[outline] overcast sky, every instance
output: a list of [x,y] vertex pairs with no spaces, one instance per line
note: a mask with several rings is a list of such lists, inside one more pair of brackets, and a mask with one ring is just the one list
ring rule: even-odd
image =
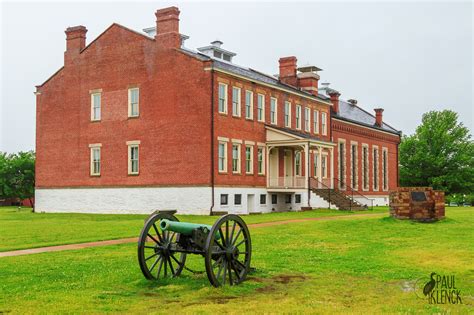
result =
[[155,9],[177,4],[181,11],[180,32],[190,36],[185,45],[193,49],[206,45],[217,38],[224,42],[223,48],[236,52],[235,63],[271,74],[277,74],[279,57],[295,55],[299,65],[314,65],[323,69],[320,82],[330,82],[332,87],[340,91],[343,99],[356,98],[360,105],[371,112],[377,107],[384,107],[384,120],[406,134],[411,134],[419,123],[423,113],[431,110],[452,109],[459,113],[462,122],[473,131],[473,6],[471,2],[398,2],[386,3],[364,2],[331,3],[327,2],[265,2],[257,3],[245,2],[221,3],[213,2],[93,2],[75,3],[11,1],[1,3],[0,151],[12,152],[35,149],[35,85],[39,85],[62,66],[65,47],[65,30],[68,26],[83,25],[88,28],[87,44],[115,21],[136,30],[155,25]]

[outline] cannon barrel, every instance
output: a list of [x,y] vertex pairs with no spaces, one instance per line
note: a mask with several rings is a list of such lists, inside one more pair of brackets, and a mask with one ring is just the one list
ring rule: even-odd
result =
[[[193,230],[201,227],[206,228],[209,232],[213,226],[209,225],[192,223],[185,222],[173,221],[165,219],[163,219],[160,223],[160,229],[163,231],[170,231],[178,233],[185,235],[191,235]],[[220,236],[218,232],[215,237],[215,239],[220,239]]]

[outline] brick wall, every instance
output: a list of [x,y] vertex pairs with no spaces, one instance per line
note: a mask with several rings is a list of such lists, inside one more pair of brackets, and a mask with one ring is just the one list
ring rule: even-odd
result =
[[[401,187],[390,193],[390,212],[391,216],[401,219],[411,219],[423,221],[429,221],[445,218],[445,207],[444,192],[434,190],[430,187]],[[424,193],[426,197],[426,201],[419,201],[413,200],[412,195],[413,192],[420,192]]]

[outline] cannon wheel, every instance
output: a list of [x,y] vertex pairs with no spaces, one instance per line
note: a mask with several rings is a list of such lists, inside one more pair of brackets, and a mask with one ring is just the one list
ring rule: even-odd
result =
[[[248,228],[244,221],[238,215],[228,214],[220,218],[213,226],[206,241],[205,254],[205,265],[208,278],[212,285],[216,287],[223,286],[227,283],[231,285],[239,284],[245,279],[250,269],[251,251],[251,240]],[[221,235],[219,239],[214,238],[217,234]]]
[[170,246],[176,243],[178,235],[174,232],[162,231],[158,228],[162,219],[167,219],[173,221],[179,221],[174,215],[159,213],[152,216],[146,221],[139,238],[138,243],[138,258],[140,267],[142,272],[147,279],[156,280],[160,278],[173,277],[179,276],[185,266],[186,254],[182,253],[179,254],[170,250]]

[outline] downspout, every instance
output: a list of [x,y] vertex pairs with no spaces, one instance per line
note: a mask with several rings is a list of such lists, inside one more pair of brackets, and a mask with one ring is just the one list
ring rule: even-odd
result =
[[307,173],[308,179],[308,207],[310,207],[311,191],[310,182],[311,184],[311,172],[310,165],[311,167],[310,160],[311,160],[310,155],[311,150],[310,149],[310,143],[308,140],[308,152],[307,167],[308,175]]
[[211,196],[212,200],[211,201],[210,213],[211,217],[213,214],[213,210],[215,203],[214,201],[215,197],[214,184],[215,186],[214,179],[214,167],[215,163],[214,154],[214,76],[213,63],[212,63],[210,72],[211,74],[211,151]]

